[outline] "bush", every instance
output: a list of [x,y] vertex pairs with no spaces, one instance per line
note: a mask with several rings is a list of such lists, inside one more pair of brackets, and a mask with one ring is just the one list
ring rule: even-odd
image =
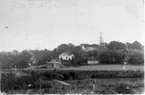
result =
[[91,78],[143,78],[144,76],[144,72],[138,71],[98,71],[94,73],[91,75]]
[[7,74],[1,74],[1,90],[2,92],[6,92],[10,90],[19,88],[19,84],[15,83],[18,81],[18,78],[17,78],[11,73]]
[[[73,80],[78,78],[81,79],[97,78],[143,78],[144,76],[144,72],[142,71],[138,71],[140,70],[136,71],[131,70],[129,71],[121,71],[123,70],[119,71],[72,71],[74,70],[70,71],[63,71],[59,70],[61,71],[55,71],[57,72],[53,75],[55,76],[48,76],[44,75],[44,73],[39,74],[42,76],[42,75],[48,77],[49,77],[48,80],[50,80],[56,78],[58,78],[59,80],[59,77],[56,77],[61,75],[61,77],[62,75],[61,80],[66,80],[71,79]],[[49,73],[48,70],[47,73]],[[34,72],[37,73],[39,72]],[[52,79],[51,77],[53,77]]]
[[128,85],[124,83],[120,83],[122,84],[116,84],[116,85],[115,89],[118,94],[134,94],[134,90],[133,92],[131,85]]

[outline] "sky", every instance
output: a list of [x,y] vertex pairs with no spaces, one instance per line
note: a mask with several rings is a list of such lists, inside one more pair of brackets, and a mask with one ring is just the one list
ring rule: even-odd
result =
[[71,43],[75,45],[78,45],[82,43],[95,44],[99,43],[100,32],[102,32],[103,40],[108,43],[113,40],[123,42],[131,42],[138,41],[144,44],[143,38],[144,32],[143,33],[144,27],[144,17],[143,0],[0,0],[0,51],[6,51],[17,50],[21,51],[25,49],[47,49],[51,50],[55,48],[59,45],[63,43]]

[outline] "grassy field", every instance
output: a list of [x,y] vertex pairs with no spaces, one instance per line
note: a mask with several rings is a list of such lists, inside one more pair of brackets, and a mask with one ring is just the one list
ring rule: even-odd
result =
[[[144,65],[85,65],[81,66],[74,66],[76,67],[72,66],[59,68],[56,68],[58,70],[69,70],[84,71],[97,71],[95,70],[100,71],[107,71],[105,70],[109,71],[113,71],[128,70],[132,70],[136,71],[137,70],[144,71]],[[50,69],[46,68],[39,68],[34,70],[42,71],[49,70],[47,71],[52,70],[54,69],[54,68]]]
[[[122,71],[120,70],[131,71],[129,70],[138,71],[136,70],[144,71],[144,65],[85,65],[83,66],[78,66],[74,67],[70,66],[70,67],[57,68],[56,70],[63,70],[61,71],[65,70],[63,71],[69,70],[84,71]],[[50,69],[46,68],[37,68],[39,69],[35,69],[23,70],[26,71],[32,70],[41,71],[50,71],[54,70],[54,68]],[[10,73],[14,71],[14,69],[12,70],[13,69],[9,69],[7,70],[2,70],[1,73],[6,73],[4,74],[9,73]]]
[[107,71],[106,70],[112,71],[125,70],[144,70],[144,66],[140,66],[128,65],[84,65],[86,66],[74,67],[69,67],[63,68],[59,68],[59,70],[100,70],[105,71],[103,70]]

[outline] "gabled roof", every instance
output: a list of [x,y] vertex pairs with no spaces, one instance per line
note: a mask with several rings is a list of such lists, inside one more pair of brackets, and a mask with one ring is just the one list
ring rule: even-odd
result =
[[62,62],[58,59],[53,59],[50,61],[46,63],[56,63],[60,64]]
[[71,55],[74,53],[66,52],[64,52],[61,54],[60,55],[64,54]]

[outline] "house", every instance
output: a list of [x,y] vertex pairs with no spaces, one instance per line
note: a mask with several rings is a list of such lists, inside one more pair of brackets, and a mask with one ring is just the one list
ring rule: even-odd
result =
[[59,55],[59,59],[60,59],[62,64],[65,65],[69,66],[70,64],[71,66],[71,62],[75,57],[75,55],[71,53],[67,52],[65,52]]
[[81,49],[86,52],[95,50],[99,50],[98,49],[96,46],[88,45],[90,46],[84,45],[83,46],[82,44]]
[[59,57],[60,60],[73,60],[71,59],[75,58],[74,54],[67,52],[65,52],[59,55]]
[[99,61],[95,60],[97,61],[88,60],[88,62],[86,63],[91,64],[99,64]]
[[47,68],[51,69],[54,68],[58,68],[62,67],[61,61],[57,59],[54,59],[49,62],[47,61],[46,60]]

